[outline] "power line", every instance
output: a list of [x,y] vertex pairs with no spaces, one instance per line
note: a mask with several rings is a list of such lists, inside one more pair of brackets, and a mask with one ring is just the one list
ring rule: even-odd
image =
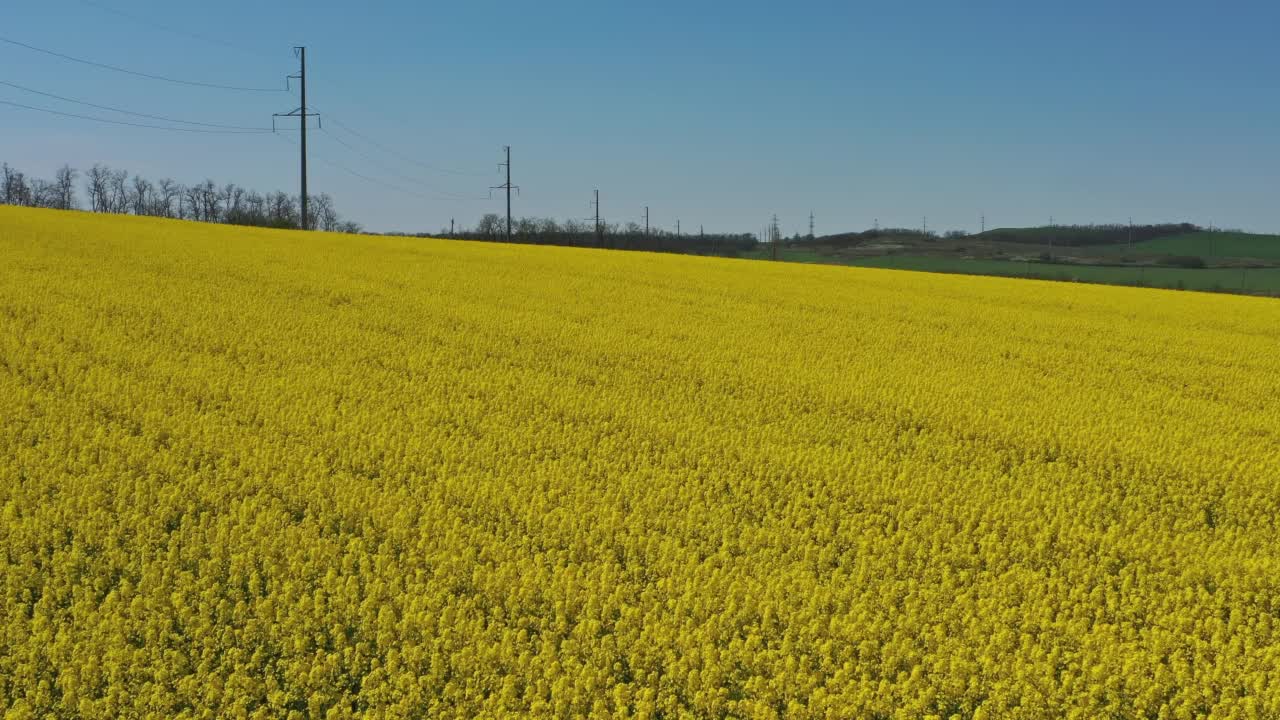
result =
[[139,77],[182,85],[224,90],[248,92],[285,92],[285,89],[236,86],[186,80],[129,70],[115,66],[75,57],[6,38],[0,36],[0,41],[12,45],[66,60],[90,66]]
[[[314,156],[315,160],[368,182],[397,191],[411,197],[431,201],[436,199],[404,188],[398,185],[366,175],[341,164],[320,156]],[[297,147],[297,142],[283,135],[276,134],[275,136]],[[468,200],[472,198],[456,198],[463,200]]]
[[271,131],[249,130],[226,130],[174,127],[154,125],[107,119],[59,111],[0,100],[0,105],[4,105],[66,117],[118,125],[150,129],[180,132],[212,134],[267,134]]
[[160,23],[90,0],[76,0],[81,4],[87,6],[134,21],[136,23],[181,36],[223,46],[232,49],[253,53],[263,57],[276,57],[260,48],[255,48],[228,41],[222,40],[208,36],[179,29]]
[[38,90],[6,81],[0,79],[0,85],[11,87],[22,91],[55,99],[62,101],[137,117],[174,123],[229,130],[260,132],[271,132],[271,128],[261,128],[218,124],[184,120],[168,117],[135,112],[75,99]]
[[[403,189],[398,186],[360,173],[340,164],[318,156],[316,159],[325,164],[348,173],[358,178],[411,195],[417,196],[417,194]],[[276,134],[275,136],[297,147],[297,142],[285,136]]]
[[383,145],[364,134],[359,132],[335,119],[330,114],[330,123],[359,138],[374,147],[405,162],[419,166],[432,171],[461,176],[480,177],[486,177],[486,173],[473,172],[454,170],[422,162],[391,149]]
[[439,189],[418,179],[404,175],[385,165],[354,146],[348,143],[330,131],[320,128],[327,137],[373,165],[403,181],[422,186],[432,192],[448,199],[463,200],[486,200],[490,197],[467,196]]
[[320,128],[329,139],[336,142],[363,159],[396,177],[401,181],[419,185],[444,198],[459,200],[488,200],[491,196],[464,195],[442,190],[416,178],[404,175],[381,163],[364,152],[324,128]]
[[[404,181],[423,186],[435,194],[446,199],[458,201],[489,199],[489,195],[483,198],[465,196],[440,190],[427,183],[403,175],[389,168],[333,133],[326,130],[321,124],[318,129],[335,142],[375,166],[400,178]],[[316,159],[354,176],[372,183],[415,197],[426,199],[426,196],[407,190],[400,186],[363,174],[343,165],[321,158]],[[292,114],[301,114],[304,123],[309,110],[320,112],[320,108],[306,103],[305,86],[305,69],[297,76],[291,76],[302,80],[301,93],[302,106]],[[305,178],[306,137],[305,129],[302,134],[303,176]],[[304,178],[302,187],[304,195],[306,186]],[[306,51],[299,48],[300,55]],[[306,55],[301,55],[304,63]]]
[[[331,124],[387,154],[404,162],[422,167],[429,170],[453,175],[471,177],[486,177],[485,173],[454,170],[419,161],[384,145],[336,119],[332,114],[324,111],[313,103],[310,108],[325,114]],[[490,199],[490,197],[480,198],[473,196],[464,196],[442,190],[425,181],[405,175],[372,158],[371,156],[343,140],[327,129],[321,128],[327,136],[373,164],[405,181],[420,185],[444,196],[454,196],[458,199]]]
[[[456,170],[420,161],[385,145],[339,120],[331,113],[325,111],[312,103],[310,108],[325,115],[331,124],[386,154],[399,160],[432,171],[452,175],[470,177],[487,177],[488,173]],[[333,133],[326,131],[327,135],[363,157],[370,162],[408,181],[447,195],[446,191],[440,191],[428,183],[405,176],[388,168],[346,143],[342,143]],[[474,199],[469,196],[459,199]]]
[[[262,57],[274,58],[275,56],[261,48],[254,47],[176,28],[91,0],[76,0],[81,4],[128,19],[139,24],[177,35],[238,50],[255,54]],[[486,177],[487,173],[460,171],[425,163],[405,155],[383,145],[366,135],[342,123],[331,115],[327,114],[331,123],[382,151],[405,162],[413,164],[432,171],[459,176]],[[316,106],[311,105],[311,109],[321,112]]]

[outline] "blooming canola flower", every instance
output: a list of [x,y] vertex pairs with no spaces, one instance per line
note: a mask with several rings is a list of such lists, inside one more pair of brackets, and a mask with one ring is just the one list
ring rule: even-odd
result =
[[1280,717],[1280,353],[1280,303],[1261,298],[625,252],[279,231],[0,207],[0,705],[9,717],[786,717],[807,718]]

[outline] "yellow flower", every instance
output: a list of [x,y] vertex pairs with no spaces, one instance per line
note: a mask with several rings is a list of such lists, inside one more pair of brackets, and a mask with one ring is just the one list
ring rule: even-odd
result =
[[275,231],[0,207],[0,703],[9,716],[614,717],[1268,717],[1280,714],[1279,592],[1280,303],[1257,298],[617,252]]

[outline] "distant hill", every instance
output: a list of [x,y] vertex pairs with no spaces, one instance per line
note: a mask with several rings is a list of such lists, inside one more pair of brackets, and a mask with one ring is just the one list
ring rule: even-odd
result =
[[[1196,234],[1203,229],[1189,222],[1143,225],[1071,225],[992,229],[981,233],[965,235],[947,234],[946,239],[964,239],[1016,244],[1041,245],[1054,244],[1068,247],[1118,245],[1126,245],[1131,241],[1135,244],[1161,238]],[[822,246],[836,248],[861,246],[876,242],[908,242],[935,241],[944,238],[935,233],[927,233],[919,229],[885,228],[820,236],[812,240],[801,240],[792,244]]]
[[1188,222],[1130,226],[1124,225],[1051,226],[1019,228],[1000,228],[968,235],[953,233],[941,236],[916,229],[879,229],[822,236],[809,240],[790,241],[790,245],[834,250],[855,248],[874,252],[876,247],[897,245],[942,250],[944,245],[954,243],[973,248],[975,243],[989,244],[1016,252],[1018,246],[1050,246],[1085,249],[1089,255],[1115,257],[1132,254],[1138,256],[1198,256],[1208,258],[1235,258],[1280,261],[1280,235],[1253,234],[1234,231],[1208,231]]
[[[855,265],[933,271],[1015,276],[1261,294],[1280,293],[1280,235],[1264,235],[1230,231],[1208,231],[1189,223],[1137,225],[1048,226],[1024,228],[999,228],[976,234],[950,233],[939,235],[915,229],[878,229],[789,241],[777,258],[795,262]],[[773,256],[764,245],[746,256],[766,259]]]
[[1044,245],[1051,241],[1058,246],[1126,245],[1131,241],[1136,244],[1160,238],[1197,233],[1202,228],[1189,223],[1136,225],[1093,225],[1047,226],[1027,228],[1000,228],[969,236],[976,239],[1000,242]]
[[937,240],[938,236],[931,233],[926,233],[918,229],[886,228],[881,228],[857,232],[850,232],[821,236],[811,239],[803,239],[790,243],[797,245],[809,245],[836,248],[854,247],[881,242],[897,242],[914,243]]
[[[1280,260],[1280,235],[1267,235],[1231,232],[1206,232],[1202,231],[1161,237],[1135,244],[1132,254],[1149,255],[1199,256],[1210,258],[1224,257],[1247,258],[1266,260]],[[1130,252],[1126,246],[1104,248],[1106,254],[1122,254]]]

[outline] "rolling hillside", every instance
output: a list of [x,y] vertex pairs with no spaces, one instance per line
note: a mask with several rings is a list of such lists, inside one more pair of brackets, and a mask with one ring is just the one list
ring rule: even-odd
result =
[[1276,261],[1280,260],[1280,236],[1272,235],[1220,232],[1198,232],[1163,237],[1135,244],[1132,250],[1125,246],[1110,246],[1105,249],[1110,254],[1171,255],[1217,258],[1222,257]]

